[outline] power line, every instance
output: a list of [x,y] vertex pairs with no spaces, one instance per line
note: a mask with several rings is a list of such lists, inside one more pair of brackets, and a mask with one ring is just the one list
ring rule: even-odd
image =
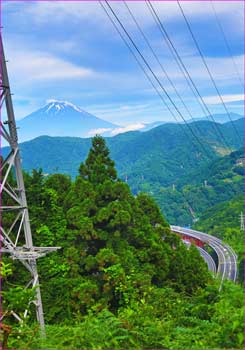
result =
[[[180,57],[178,61],[178,57],[177,53],[175,53],[173,48],[172,48],[170,43],[166,40],[165,35],[163,31],[156,18],[156,13],[155,15],[151,7],[149,6],[148,1],[145,1],[146,4],[157,26],[167,45],[169,49],[172,54],[174,59],[183,75],[186,80],[187,83],[202,110],[205,115],[206,113],[206,111],[203,106],[199,100],[197,96],[198,96],[196,92],[193,87],[194,83],[191,78],[188,74],[187,70],[185,71],[180,63],[181,62],[181,61]],[[189,77],[189,81],[188,79]]]
[[235,125],[230,115],[230,113],[227,108],[223,98],[220,92],[213,76],[209,68],[205,58],[196,39],[194,34],[191,28],[191,26],[188,20],[180,3],[179,0],[177,0],[178,5],[182,14],[189,31],[197,49],[204,65],[206,69],[214,87],[217,93],[229,119],[235,132],[237,135],[241,143],[242,143],[242,141]]
[[[183,131],[185,134],[187,138],[189,138],[188,134],[187,134],[185,129],[181,123],[180,125],[178,120],[172,111],[167,104],[163,97],[158,90],[147,73],[145,69],[126,40],[121,33],[113,20],[101,1],[99,1],[100,4],[103,9],[119,35],[133,56],[145,75],[147,79],[153,87],[157,94],[165,105],[179,126]],[[201,145],[201,146],[203,149],[208,158],[210,158],[210,156],[202,144]],[[195,147],[196,147],[192,140],[191,142],[193,143]]]
[[[189,109],[185,103],[183,99],[177,90],[173,82],[167,72],[164,68],[162,64],[149,41],[144,33],[144,32],[140,26],[134,15],[127,4],[125,0],[123,0],[124,3],[128,11],[134,22],[144,39],[147,45],[158,63],[160,65],[161,69],[166,77],[168,81],[174,90],[176,94],[180,100],[185,109],[188,114],[190,118],[190,120],[194,121],[193,118],[193,116]],[[195,127],[200,134],[201,136],[202,132],[198,126],[196,124]]]
[[148,74],[138,58],[126,40],[123,36],[113,20],[101,1],[99,1],[100,4],[103,9],[108,17],[110,21],[121,38],[131,53],[135,59],[137,63],[143,72],[147,79],[149,81],[153,88],[164,104],[177,123],[183,130],[187,137],[188,137],[188,135],[185,130],[181,124],[179,124],[179,121],[171,110],[161,94],[160,93],[157,88],[154,84],[152,80]]
[[210,3],[213,10],[214,14],[215,17],[219,28],[221,33],[226,47],[231,59],[233,63],[234,69],[237,75],[237,77],[241,85],[241,86],[243,90],[243,85],[244,85],[241,79],[237,65],[233,56],[231,48],[229,44],[224,30],[214,5],[213,0],[210,0]]
[[[203,113],[208,113],[207,117],[211,118],[214,124],[212,124],[215,131],[217,132],[216,135],[221,138],[223,145],[224,146],[231,151],[231,149],[228,145],[224,137],[224,136],[213,117],[212,114],[206,104],[197,87],[190,75],[187,69],[170,38],[168,34],[151,2],[145,1],[148,8],[152,16],[162,35],[164,40],[172,53],[175,60],[186,79],[188,84],[191,88],[194,94],[196,97],[195,92],[201,100],[197,99],[197,100],[200,105],[202,109],[205,108],[206,112]],[[195,93],[194,92],[193,89],[194,87]],[[189,80],[187,78],[188,76]]]
[[[140,67],[141,68],[155,90],[164,103],[166,104],[162,96],[157,89],[148,75],[145,70],[138,58],[133,51],[131,47],[126,40],[119,30],[117,26],[104,6],[100,0],[99,2],[103,9],[106,13],[109,19],[124,42],[136,60]],[[124,33],[127,33],[127,37],[131,39],[132,40],[130,40],[134,47],[137,48],[135,44],[129,35],[121,22],[116,15],[109,5],[106,0],[107,5],[110,9],[112,13],[114,13],[114,17],[116,18],[118,23],[121,23],[120,26],[124,29]],[[185,202],[188,206],[189,209],[190,205],[189,201],[184,194],[185,193],[181,193]],[[136,50],[140,56],[141,57],[143,57],[139,50]],[[175,119],[176,121],[176,118],[172,112],[168,106],[168,108]],[[154,71],[153,73],[150,67],[149,69],[153,74],[154,78],[155,76]],[[185,134],[185,130],[181,124],[177,124],[184,129]],[[147,67],[149,66],[147,62],[145,63]],[[188,133],[187,135],[188,138]]]
[[[131,37],[118,17],[110,5],[107,0],[105,0],[105,2],[120,26],[135,49],[138,54],[153,76],[159,85],[160,87],[168,98],[171,103],[178,114],[184,122],[191,133],[196,140],[201,146],[206,154],[209,156],[206,150],[203,145],[199,139],[195,134],[188,123],[186,123],[186,121],[176,105],[169,94],[163,86],[161,82],[158,78],[145,58],[143,54],[142,54],[137,46]],[[102,5],[102,3],[100,0],[100,4]]]
[[101,1],[99,1],[100,4],[103,9],[108,17],[110,21],[125,44],[135,59],[140,68],[141,68],[147,79],[150,83],[167,108],[168,110],[175,119],[176,122],[179,123],[178,119],[175,116],[172,111],[167,104],[163,97],[160,93],[157,88],[154,84],[152,80],[148,74],[138,58],[126,40],[121,33],[113,20]]

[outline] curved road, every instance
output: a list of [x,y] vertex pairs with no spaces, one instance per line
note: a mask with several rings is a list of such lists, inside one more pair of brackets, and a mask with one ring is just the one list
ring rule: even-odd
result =
[[197,247],[197,248],[199,251],[201,255],[207,264],[208,265],[208,269],[214,273],[215,275],[217,271],[217,270],[215,262],[209,253],[204,249],[200,247]]
[[[216,253],[218,257],[218,265],[217,272],[221,277],[221,287],[224,279],[229,279],[235,282],[237,277],[237,257],[235,253],[231,247],[224,243],[218,238],[202,232],[177,226],[171,226],[171,230],[181,235],[181,234],[196,238],[200,240],[204,243],[210,246]],[[210,258],[213,260],[210,255],[206,251],[206,255],[203,249],[199,249],[200,253],[204,258],[208,265],[210,270],[213,271],[213,263]],[[209,256],[208,258],[207,253]]]

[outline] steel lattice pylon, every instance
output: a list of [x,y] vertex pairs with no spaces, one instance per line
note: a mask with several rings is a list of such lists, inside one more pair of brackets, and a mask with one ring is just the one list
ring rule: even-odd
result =
[[[0,136],[6,140],[10,150],[7,156],[1,162],[0,168],[1,180],[0,190],[1,202],[0,212],[1,214],[0,237],[1,241],[1,252],[8,253],[12,259],[16,259],[20,261],[30,273],[31,279],[25,288],[31,288],[35,287],[36,295],[35,300],[30,301],[35,303],[37,320],[40,324],[42,334],[45,335],[45,328],[43,311],[36,260],[50,252],[57,250],[59,247],[35,247],[33,243],[27,203],[23,176],[21,166],[21,162],[16,125],[11,94],[6,63],[3,47],[2,38],[0,37],[1,62],[0,101],[0,107],[6,106],[6,121],[0,123]],[[12,212],[11,224],[7,223],[5,228],[4,215],[6,212]],[[16,181],[15,188],[10,183],[11,177],[13,182],[13,175]],[[12,313],[20,322],[21,318],[12,310]],[[25,318],[27,315],[27,309],[24,313]],[[1,319],[5,316],[2,314]]]

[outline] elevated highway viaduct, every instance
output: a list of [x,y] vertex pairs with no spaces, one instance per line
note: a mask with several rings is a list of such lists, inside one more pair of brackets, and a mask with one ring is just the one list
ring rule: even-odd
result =
[[[187,241],[196,245],[200,253],[207,263],[210,270],[218,274],[221,278],[221,287],[224,279],[229,279],[235,282],[237,277],[237,257],[235,253],[231,247],[218,238],[210,235],[206,233],[195,230],[190,229],[177,226],[171,226],[171,231],[179,235],[183,240],[183,241]],[[205,244],[209,246],[217,253],[218,260],[217,267],[212,257],[203,249]]]

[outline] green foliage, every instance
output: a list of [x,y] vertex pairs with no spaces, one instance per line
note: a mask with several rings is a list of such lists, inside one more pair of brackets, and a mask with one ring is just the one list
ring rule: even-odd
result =
[[95,136],[92,141],[92,147],[89,152],[88,156],[85,162],[85,164],[81,163],[79,170],[80,176],[84,179],[88,180],[91,184],[100,184],[109,179],[115,180],[117,176],[116,171],[114,167],[114,163],[109,157],[109,150],[106,146],[105,141],[101,136]]
[[[243,187],[243,167],[236,163],[237,159],[243,158],[243,150],[237,151],[225,156],[227,150],[220,152],[221,146],[211,122],[205,121],[199,121],[191,125],[203,141],[211,158],[208,158],[184,124],[181,128],[175,124],[165,124],[146,132],[130,132],[107,139],[108,147],[116,163],[119,176],[123,181],[127,177],[129,186],[135,195],[141,192],[148,192],[157,202],[169,223],[177,225],[187,226],[192,224],[193,218],[190,211],[190,206],[198,217],[210,206],[229,200],[236,194],[242,193]],[[75,178],[81,161],[84,161],[89,150],[90,140],[85,139],[61,137],[55,138],[44,136],[31,141],[23,143],[20,148],[23,156],[23,167],[29,172],[40,167],[47,173],[51,174],[56,173],[58,168],[60,173],[67,174]],[[225,138],[229,142],[230,148],[235,150],[243,146],[228,123],[219,126]],[[94,163],[93,167],[89,171],[91,176],[102,177],[112,168],[108,163],[103,171],[100,166],[107,157],[108,153],[103,155],[98,164]],[[234,122],[243,140],[243,118]],[[93,158],[93,152],[104,147],[102,138],[90,153],[89,157]],[[68,190],[59,182],[60,191],[64,193]],[[208,180],[208,187],[204,187],[204,180]],[[100,174],[95,175],[98,168],[100,168]],[[200,136],[198,130],[202,130]],[[6,150],[2,149],[4,155]],[[83,164],[79,170],[82,171]]]
[[12,335],[10,345],[18,345],[18,348],[33,349],[45,349],[49,348],[62,350],[95,349],[107,349],[111,348],[120,349],[128,348],[133,349],[199,349],[243,349],[243,292],[242,288],[229,282],[225,282],[222,293],[218,293],[218,284],[214,282],[207,287],[199,290],[191,297],[177,292],[170,288],[159,288],[151,286],[140,299],[121,309],[116,315],[105,309],[98,312],[90,312],[80,321],[73,320],[72,324],[47,325],[47,339],[40,339],[35,331],[35,326],[23,329],[16,340]]
[[[220,347],[239,347],[242,341],[241,326],[241,290],[239,286],[227,284],[220,295],[216,282],[207,271],[207,267],[194,246],[187,248],[176,235],[171,232],[155,201],[145,193],[140,193],[136,196],[132,194],[128,186],[119,179],[104,140],[96,135],[86,161],[81,164],[78,177],[73,182],[66,175],[56,174],[45,177],[41,170],[25,175],[28,200],[35,245],[56,245],[62,248],[40,260],[38,264],[48,336],[46,340],[41,340],[35,330],[36,324],[24,325],[17,328],[10,337],[9,346],[30,349],[45,348],[62,349],[76,349],[129,348],[136,349],[157,348],[168,349]],[[21,305],[31,296],[21,295],[18,288],[14,290],[6,282],[4,291],[6,303],[5,308],[16,307],[16,299]],[[28,276],[15,264],[9,266],[7,262],[0,267],[7,280],[13,284],[16,278],[26,280]],[[231,325],[228,321],[228,313],[223,310],[224,303],[233,315]]]
[[35,292],[35,288],[29,289],[23,289],[23,287],[19,285],[11,283],[11,277],[13,274],[13,267],[12,263],[2,260],[0,265],[1,285],[1,291],[0,293],[1,297],[2,311],[5,317],[4,322],[6,318],[11,324],[15,323],[14,318],[11,313],[13,309],[21,319],[23,316],[25,309],[30,310],[31,305],[30,304],[34,297]]
[[215,206],[205,211],[200,218],[198,222],[195,226],[198,230],[206,232],[210,234],[218,237],[222,239],[230,245],[235,251],[238,256],[239,273],[239,280],[242,282],[244,279],[244,233],[240,226],[240,214],[243,213],[244,207],[244,200],[242,195],[238,195],[231,200]]
[[0,264],[0,275],[2,279],[4,279],[8,277],[8,276],[12,274],[12,270],[11,265],[10,263],[7,263],[3,261],[1,261]]
[[193,212],[195,213],[195,217],[198,218],[203,215],[206,210],[211,207],[220,203],[223,203],[229,200],[243,192],[243,176],[237,174],[237,160],[243,156],[243,150],[239,150],[217,160],[207,163],[196,170],[189,171],[189,175],[178,178],[174,181],[175,188],[168,186],[164,187],[160,184],[153,183],[149,183],[147,189],[155,199],[168,220],[171,224],[183,226],[190,226],[193,222]]

